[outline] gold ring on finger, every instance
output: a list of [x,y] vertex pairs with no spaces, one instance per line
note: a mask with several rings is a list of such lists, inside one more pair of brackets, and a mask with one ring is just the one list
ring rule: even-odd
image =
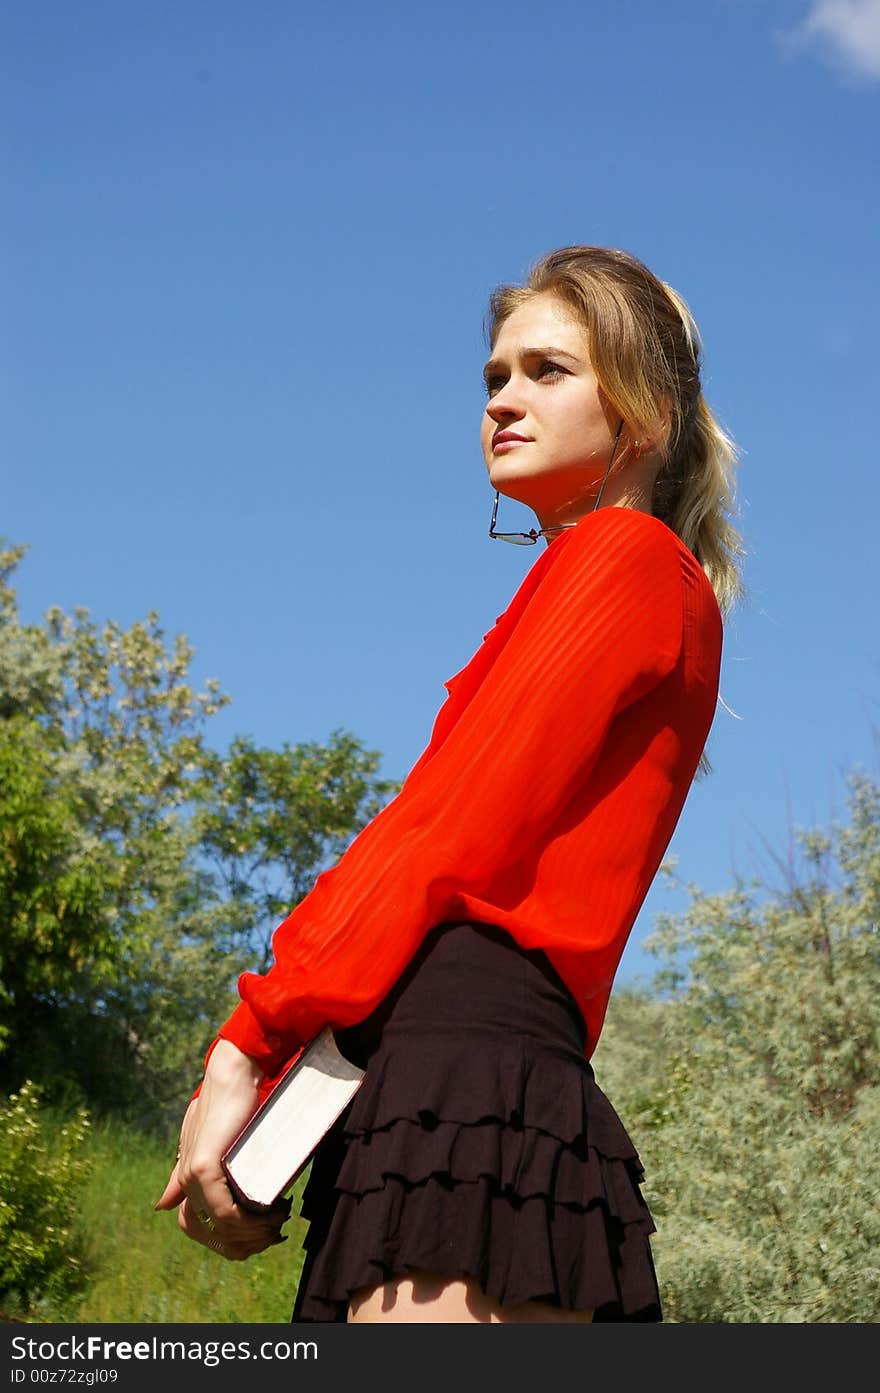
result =
[[220,1240],[215,1238],[209,1241],[208,1246],[215,1251],[223,1255],[224,1250],[223,1245]]
[[206,1226],[209,1230],[213,1232],[215,1228],[215,1224],[213,1219],[209,1213],[203,1209],[197,1210],[197,1217],[202,1224]]

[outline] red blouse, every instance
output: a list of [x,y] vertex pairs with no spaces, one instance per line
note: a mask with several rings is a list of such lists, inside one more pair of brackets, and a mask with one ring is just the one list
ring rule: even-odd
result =
[[391,802],[356,836],[336,865],[318,875],[313,888],[274,932],[274,964],[265,975],[246,972],[239,979],[240,1004],[219,1031],[272,1075],[319,1027],[353,1025],[368,1015],[395,983],[432,925],[469,919],[499,925],[526,949],[541,948],[571,991],[586,1019],[588,1059],[598,1042],[615,973],[629,934],[674,831],[715,714],[722,647],[722,620],[716,597],[703,568],[674,532],[653,516],[627,507],[607,505],[556,536],[538,558],[468,664],[444,684],[449,696],[438,712],[429,743]]

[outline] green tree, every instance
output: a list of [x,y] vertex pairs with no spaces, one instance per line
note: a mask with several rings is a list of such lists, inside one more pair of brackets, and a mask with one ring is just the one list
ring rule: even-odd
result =
[[357,832],[379,812],[389,796],[400,784],[375,778],[378,753],[365,751],[357,740],[342,731],[334,731],[327,746],[311,742],[292,747],[286,742],[280,751],[257,748],[248,737],[235,737],[226,755],[205,751],[195,792],[193,823],[201,850],[222,889],[226,911],[235,910],[235,934],[248,942],[255,971],[265,971],[271,960],[271,935],[281,918],[312,889],[318,867],[337,861]]
[[155,611],[126,629],[111,620],[99,628],[81,606],[69,615],[52,606],[42,624],[22,625],[11,578],[26,549],[19,545],[0,554],[0,1086],[13,1089],[29,1076],[145,1122],[161,1116],[172,1122],[200,1073],[201,1056],[217,1025],[235,1003],[234,984],[240,970],[265,967],[272,930],[398,785],[374,777],[379,755],[338,730],[326,745],[308,744],[271,752],[238,737],[224,755],[207,746],[205,723],[229,701],[213,678],[197,693],[187,679],[193,651],[183,634],[169,646]]

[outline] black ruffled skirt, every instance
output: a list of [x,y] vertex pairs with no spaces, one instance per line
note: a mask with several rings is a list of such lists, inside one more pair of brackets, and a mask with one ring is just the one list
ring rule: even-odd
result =
[[463,923],[436,925],[389,995],[366,1020],[335,1034],[341,1051],[367,1070],[362,1085],[315,1153],[300,1212],[309,1223],[293,1321],[346,1321],[351,1293],[418,1269],[455,1278],[473,1277],[494,1303],[513,1304],[535,1299],[569,1310],[594,1310],[594,1321],[661,1321],[662,1314],[649,1237],[656,1229],[639,1187],[644,1174],[637,1152],[584,1057],[585,1024],[570,993],[541,950],[523,951],[507,933],[492,925]]

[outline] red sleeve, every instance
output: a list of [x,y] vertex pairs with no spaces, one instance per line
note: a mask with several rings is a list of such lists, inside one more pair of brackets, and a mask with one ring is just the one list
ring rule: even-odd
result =
[[676,665],[682,642],[682,568],[674,534],[652,516],[623,507],[608,507],[586,517],[550,545],[559,548],[490,669],[435,753],[417,762],[397,796],[358,834],[336,866],[318,875],[314,887],[276,930],[273,940],[275,963],[265,975],[244,972],[238,983],[242,1002],[219,1032],[273,1074],[300,1043],[325,1024],[350,1025],[364,1018],[395,983],[431,926],[455,916],[455,893],[487,894],[504,879],[505,869],[540,850],[569,797],[588,779],[615,717],[666,677]]

